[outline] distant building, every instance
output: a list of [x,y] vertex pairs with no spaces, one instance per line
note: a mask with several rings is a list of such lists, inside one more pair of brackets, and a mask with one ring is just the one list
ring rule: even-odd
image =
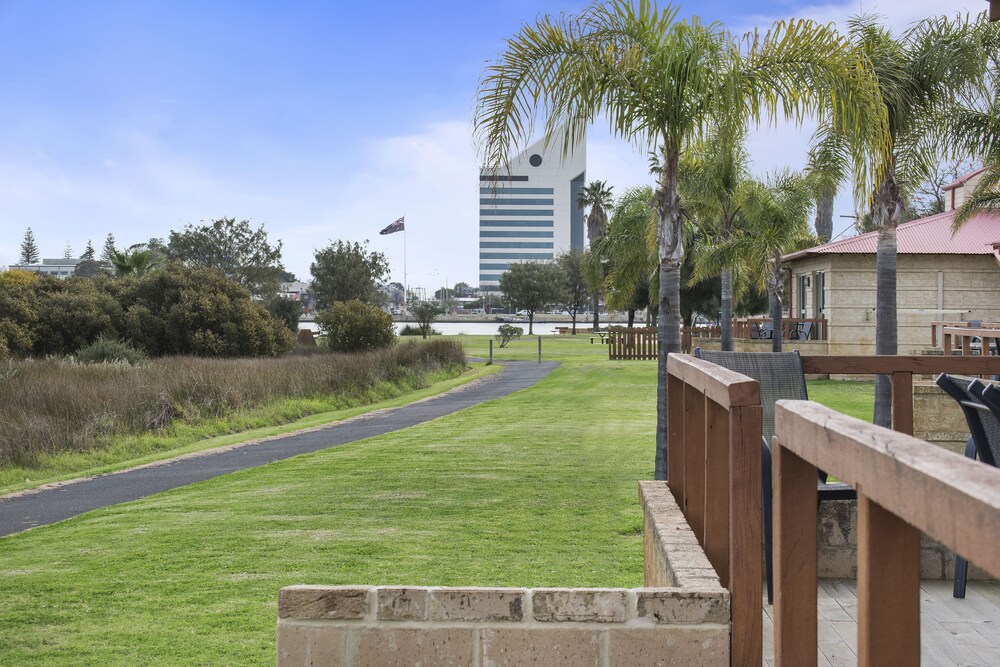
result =
[[[1000,212],[980,212],[953,234],[952,225],[956,207],[966,200],[983,175],[981,170],[966,175],[945,187],[947,211],[901,224],[897,228],[897,329],[899,354],[917,354],[930,345],[930,325],[932,321],[973,320],[1000,322]],[[875,276],[877,232],[870,232],[786,255],[784,261],[790,277],[791,293],[787,300],[793,317],[826,318],[829,326],[828,353],[846,355],[875,354]]]
[[51,258],[42,260],[41,264],[20,264],[10,265],[8,269],[15,270],[21,270],[28,271],[44,275],[54,276],[63,279],[73,275],[77,265],[83,260],[79,258]]
[[564,154],[561,141],[554,140],[547,148],[544,141],[537,142],[512,159],[507,168],[493,171],[483,170],[480,176],[480,222],[479,273],[480,291],[497,291],[501,274],[515,262],[551,260],[560,253],[571,249],[583,251],[585,244],[585,215],[576,200],[585,183],[586,151],[585,137],[573,149]]
[[305,313],[312,313],[315,308],[312,289],[310,283],[297,281],[293,282],[280,283],[278,295],[286,299],[300,302]]

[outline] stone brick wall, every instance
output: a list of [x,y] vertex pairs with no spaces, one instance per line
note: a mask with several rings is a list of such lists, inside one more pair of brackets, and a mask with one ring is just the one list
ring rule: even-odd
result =
[[[857,578],[857,526],[856,503],[852,501],[831,501],[822,503],[820,507],[818,537],[818,575],[822,578]],[[923,535],[921,541],[921,579],[950,579],[954,577],[955,560],[953,552]],[[992,578],[987,573],[974,566],[969,567],[969,578],[983,580]]]
[[370,587],[289,586],[280,591],[278,615],[278,665],[384,666],[393,665],[469,665],[475,667],[534,664],[552,666],[729,665],[729,599],[663,482],[644,482],[639,485],[646,525],[646,584],[653,587],[630,589]]

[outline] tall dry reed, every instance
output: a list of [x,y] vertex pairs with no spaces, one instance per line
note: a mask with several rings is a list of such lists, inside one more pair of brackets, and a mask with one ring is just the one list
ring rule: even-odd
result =
[[0,466],[31,466],[41,454],[92,448],[114,435],[135,434],[161,430],[179,419],[191,421],[223,416],[236,410],[250,409],[283,399],[338,396],[357,401],[382,383],[423,385],[429,373],[465,363],[461,344],[438,339],[420,344],[401,344],[378,352],[348,355],[321,353],[274,358],[218,359],[188,357],[161,358],[139,366],[108,364],[82,365],[56,359],[12,361],[0,365]]

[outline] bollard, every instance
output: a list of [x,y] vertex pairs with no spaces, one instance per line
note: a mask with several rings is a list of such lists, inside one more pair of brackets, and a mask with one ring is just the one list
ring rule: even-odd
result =
[[542,363],[542,338],[540,334],[538,337],[538,364]]
[[489,359],[487,365],[492,365],[493,363],[493,340],[492,337],[489,341]]

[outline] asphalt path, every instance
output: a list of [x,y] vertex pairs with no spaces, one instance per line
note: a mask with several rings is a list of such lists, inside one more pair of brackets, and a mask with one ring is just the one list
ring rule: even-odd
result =
[[555,369],[556,363],[506,362],[501,372],[435,397],[396,408],[384,410],[325,427],[266,440],[258,443],[170,461],[157,465],[103,475],[0,500],[0,537],[64,520],[92,510],[138,499],[164,491],[230,473],[392,432],[441,417],[484,402],[503,397],[536,383]]

